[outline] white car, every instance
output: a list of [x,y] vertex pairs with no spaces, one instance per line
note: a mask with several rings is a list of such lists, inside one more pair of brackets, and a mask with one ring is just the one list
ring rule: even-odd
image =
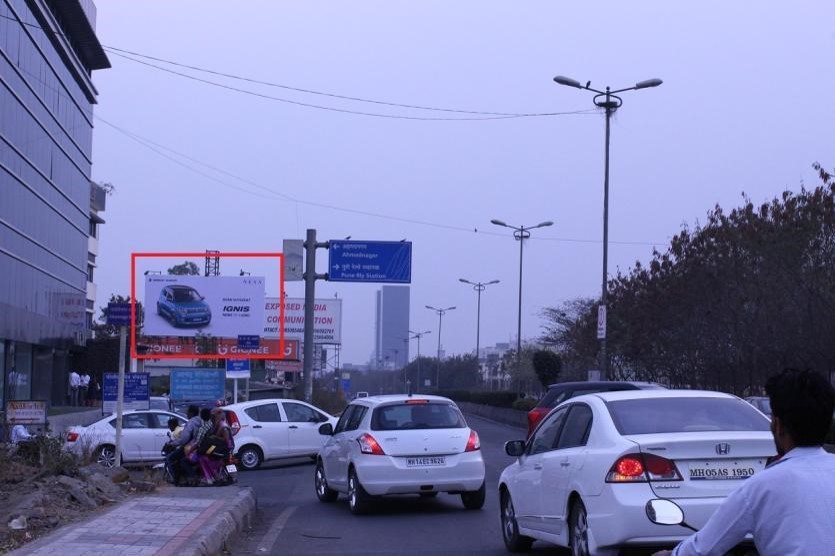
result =
[[[182,425],[187,421],[181,416],[168,411],[149,410],[151,411],[128,411],[123,413],[121,452],[122,461],[130,463],[163,461],[162,448],[169,439],[168,419],[174,418]],[[115,464],[115,447],[116,415],[110,415],[86,427],[75,426],[68,429],[65,439],[65,446],[74,453],[83,457],[91,456],[100,464],[111,467]]]
[[418,494],[426,497],[435,496],[440,492],[460,495],[466,509],[481,509],[485,500],[485,471],[478,434],[470,429],[455,403],[444,397],[417,395],[389,395],[360,398],[354,401],[343,412],[336,426],[324,425],[319,429],[327,440],[319,453],[314,476],[316,494],[321,502],[334,502],[340,492],[348,494],[350,512],[361,515],[369,510],[375,496],[398,494]]
[[284,399],[264,399],[223,406],[232,429],[237,457],[242,467],[247,470],[257,469],[264,461],[287,458],[302,457],[315,457],[326,440],[319,433],[320,424],[329,423],[335,427],[337,419],[319,408],[301,401]]
[[685,510],[689,524],[699,530],[727,496],[747,478],[763,470],[769,456],[776,452],[768,418],[744,401],[728,394],[686,390],[644,391],[637,390],[590,394],[571,399],[556,407],[539,425],[528,441],[508,441],[505,452],[519,459],[504,470],[499,481],[502,532],[506,547],[512,552],[527,550],[536,539],[571,548],[574,555],[617,554],[620,547],[671,547],[693,532],[681,526],[669,527],[652,523],[647,516],[647,502],[657,498],[671,499]]

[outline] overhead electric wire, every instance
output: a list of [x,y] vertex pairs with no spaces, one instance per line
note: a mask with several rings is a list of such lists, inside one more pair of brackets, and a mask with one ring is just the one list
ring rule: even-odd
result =
[[[501,237],[506,237],[507,233],[488,231],[442,223],[397,216],[338,206],[326,203],[306,200],[297,198],[238,175],[149,139],[110,122],[96,114],[96,119],[159,155],[183,167],[222,185],[253,195],[263,198],[270,199],[280,198],[288,202],[347,213],[454,231]],[[239,187],[205,173],[160,151],[160,149],[167,151],[266,192],[272,195],[271,197]],[[541,236],[535,236],[535,240],[571,243],[589,243],[600,244],[602,240]],[[609,244],[655,246],[664,242],[646,242],[610,240]]]

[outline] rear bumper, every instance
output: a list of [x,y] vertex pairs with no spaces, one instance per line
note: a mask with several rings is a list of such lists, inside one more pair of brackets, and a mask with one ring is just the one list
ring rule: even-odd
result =
[[[646,515],[645,505],[650,499],[658,498],[646,483],[608,485],[603,490],[600,496],[583,499],[588,515],[588,520],[594,545],[600,548],[627,546],[671,546],[680,542],[692,534],[691,530],[681,526],[665,526],[652,523]],[[726,498],[723,497],[697,498],[678,498],[670,495],[668,498],[680,506],[684,512],[688,524],[699,530]]]
[[485,481],[485,467],[480,451],[446,455],[446,465],[441,467],[415,468],[406,468],[403,457],[379,456],[362,454],[354,459],[353,464],[360,482],[365,490],[371,495],[410,494],[425,492],[461,492],[478,490]]

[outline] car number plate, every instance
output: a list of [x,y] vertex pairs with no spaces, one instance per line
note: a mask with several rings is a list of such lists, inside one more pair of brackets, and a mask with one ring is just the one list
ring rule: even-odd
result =
[[413,458],[407,458],[406,463],[407,467],[427,467],[444,466],[446,462],[445,461],[445,457],[415,457]]
[[764,467],[761,461],[729,461],[727,462],[694,462],[689,465],[689,476],[690,480],[736,480],[745,479],[752,476]]
[[225,466],[228,473],[237,473],[237,469],[235,464],[229,464]]

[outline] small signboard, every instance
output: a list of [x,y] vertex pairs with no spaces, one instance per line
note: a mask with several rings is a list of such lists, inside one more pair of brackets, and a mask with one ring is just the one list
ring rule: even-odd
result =
[[226,371],[222,369],[210,369],[178,370],[172,369],[170,380],[170,395],[171,399],[179,401],[219,400],[225,398],[225,387]]
[[[126,373],[123,400],[123,410],[150,410],[150,373],[142,373]],[[102,401],[103,399],[102,410],[103,415],[116,413],[116,408],[118,393],[118,373],[104,373],[103,378]]]
[[226,379],[250,379],[250,359],[226,359]]
[[404,242],[330,240],[329,247],[328,281],[383,283],[411,283],[411,272],[412,242]]
[[131,312],[130,307],[131,307],[130,303],[109,303],[107,307],[106,322],[107,325],[123,326],[130,326]]
[[256,335],[238,335],[237,340],[237,345],[239,350],[258,350],[260,347],[260,336]]
[[6,420],[8,425],[42,425],[46,423],[47,411],[47,402],[42,400],[10,400],[6,402]]
[[284,266],[284,281],[303,281],[303,264],[304,240],[285,240],[283,242]]
[[607,315],[607,309],[605,305],[600,305],[598,308],[597,335],[597,339],[606,339]]

